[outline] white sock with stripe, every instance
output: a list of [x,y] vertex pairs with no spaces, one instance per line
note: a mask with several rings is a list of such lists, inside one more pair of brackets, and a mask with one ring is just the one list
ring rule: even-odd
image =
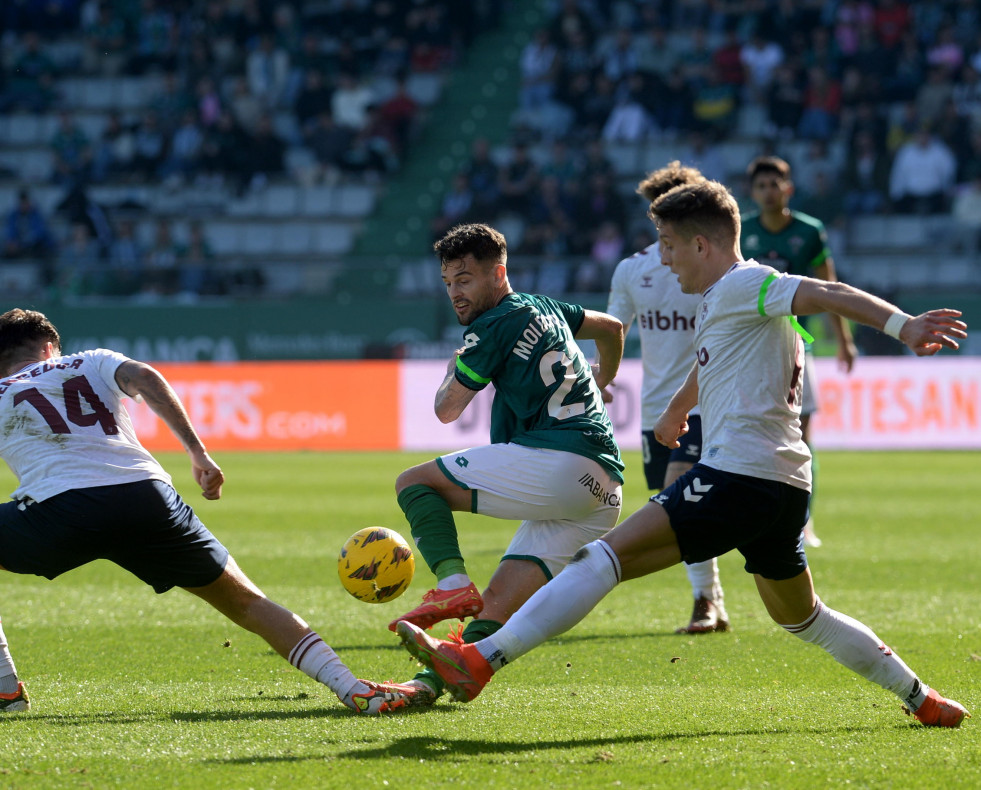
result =
[[495,671],[536,647],[546,640],[571,628],[586,616],[618,583],[620,575],[619,561],[612,549],[602,540],[596,540],[583,547],[564,570],[538,591],[494,634],[475,643],[479,651]]
[[839,663],[896,695],[912,710],[916,710],[926,697],[930,689],[920,682],[914,672],[864,624],[848,616],[829,608],[818,600],[815,610],[807,620],[797,625],[782,625],[786,630],[807,642],[815,644],[826,650]]
[[349,695],[356,692],[363,693],[369,691],[368,687],[358,681],[332,648],[315,632],[311,631],[301,639],[290,651],[289,662],[295,667],[317,681],[329,687],[342,701],[347,702]]

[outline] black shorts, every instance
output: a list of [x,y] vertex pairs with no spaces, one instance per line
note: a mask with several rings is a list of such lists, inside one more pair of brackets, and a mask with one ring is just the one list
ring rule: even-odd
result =
[[718,470],[698,463],[664,491],[650,500],[663,506],[668,514],[685,562],[690,564],[705,561],[737,548],[744,557],[746,571],[774,581],[792,578],[808,568],[803,546],[803,529],[808,517],[809,492],[787,484]]
[[107,559],[126,569],[161,593],[175,586],[200,587],[215,581],[224,571],[229,552],[208,530],[172,487],[161,481],[147,480],[132,483],[72,490],[39,502],[8,502],[0,505],[0,566],[14,573],[33,574],[52,579],[65,572],[97,559]]
[[688,418],[689,431],[679,439],[680,447],[672,449],[663,445],[656,440],[653,430],[642,431],[641,440],[645,479],[649,490],[659,490],[663,488],[668,463],[679,462],[693,464],[699,460],[701,452],[702,434],[701,418],[698,414]]

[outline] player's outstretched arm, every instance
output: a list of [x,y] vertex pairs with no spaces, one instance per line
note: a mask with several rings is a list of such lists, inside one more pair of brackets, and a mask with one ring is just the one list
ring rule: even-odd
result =
[[116,369],[115,379],[122,391],[134,398],[142,398],[156,415],[161,418],[175,436],[180,440],[191,460],[193,477],[201,488],[203,497],[210,500],[220,499],[224,477],[222,471],[208,454],[176,393],[161,373],[150,366],[134,360],[127,360]]
[[598,354],[598,364],[593,366],[594,377],[599,388],[604,390],[615,377],[622,359],[624,344],[624,330],[622,322],[610,314],[586,309],[583,322],[576,334],[576,339],[587,339],[595,341]]
[[839,282],[834,283],[805,278],[797,289],[792,306],[794,314],[801,315],[829,312],[878,329],[900,340],[919,356],[934,355],[944,347],[955,349],[960,348],[957,339],[967,338],[967,325],[959,319],[961,311],[950,309],[931,310],[917,316],[909,316],[887,301],[856,288]]

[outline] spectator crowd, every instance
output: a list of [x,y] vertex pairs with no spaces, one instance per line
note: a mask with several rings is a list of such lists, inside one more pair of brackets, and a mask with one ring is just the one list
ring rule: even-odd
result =
[[[456,174],[430,229],[435,236],[459,221],[488,220],[507,227],[514,252],[540,258],[537,287],[550,290],[604,290],[617,260],[650,242],[648,227],[627,185],[663,162],[648,162],[629,177],[615,170],[606,154],[613,148],[654,142],[673,146],[674,156],[729,184],[739,196],[746,160],[734,160],[730,143],[751,141],[755,153],[778,152],[792,162],[797,188],[796,205],[836,228],[855,215],[895,213],[953,216],[969,249],[977,249],[981,215],[981,4],[969,0],[544,0],[544,14],[518,55],[520,81],[508,140],[474,139],[467,167]],[[401,168],[425,114],[408,88],[414,76],[440,74],[460,61],[475,37],[521,4],[443,0],[181,0],[21,0],[4,4],[0,13],[0,113],[57,113],[51,180],[65,189],[64,205],[77,206],[90,184],[222,185],[240,196],[260,189],[272,179],[331,184],[347,178],[381,180]],[[193,276],[133,243],[132,230],[110,214],[103,233],[73,217],[66,238],[57,238],[26,192],[19,195],[6,220],[5,256],[44,258],[50,283],[64,283],[67,268],[88,273],[67,279],[78,289],[136,289],[134,293],[223,292],[229,287],[207,273],[206,226],[195,251],[171,254],[172,262],[194,257]],[[150,76],[158,87],[140,112],[108,111],[101,134],[86,135],[61,87],[65,77]],[[129,270],[128,275],[99,276],[99,266]],[[569,256],[586,261],[576,268],[562,264]],[[307,155],[294,162],[287,154],[298,149]]]

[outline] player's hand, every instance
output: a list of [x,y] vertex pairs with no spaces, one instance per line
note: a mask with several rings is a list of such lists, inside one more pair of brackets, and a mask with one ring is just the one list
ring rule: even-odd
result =
[[839,344],[837,355],[840,369],[847,374],[852,371],[855,360],[858,355],[858,351],[855,343],[850,339]]
[[668,448],[674,449],[680,447],[679,438],[687,433],[689,429],[687,412],[679,419],[676,415],[672,415],[665,411],[654,424],[654,434],[657,441]]
[[192,473],[195,480],[202,490],[202,495],[206,500],[220,500],[224,477],[222,471],[206,452],[191,458],[192,466]]
[[936,355],[943,347],[958,350],[959,344],[954,338],[963,339],[967,338],[967,324],[956,319],[962,315],[961,311],[950,309],[940,309],[926,312],[909,319],[900,331],[900,340],[905,344],[918,356]]

